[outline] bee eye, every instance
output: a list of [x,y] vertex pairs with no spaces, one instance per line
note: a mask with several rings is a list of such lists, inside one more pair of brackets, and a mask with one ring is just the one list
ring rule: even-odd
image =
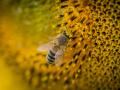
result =
[[66,40],[63,36],[59,41],[60,43],[64,43]]
[[65,40],[67,39],[63,38],[63,42],[67,41]]
[[61,37],[58,42],[61,44],[64,44],[66,42],[66,38],[65,37]]

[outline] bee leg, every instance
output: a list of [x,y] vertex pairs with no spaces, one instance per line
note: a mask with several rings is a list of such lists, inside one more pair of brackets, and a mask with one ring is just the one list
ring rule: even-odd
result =
[[55,65],[58,66],[59,66],[63,63],[63,59],[64,55],[63,52],[64,54],[63,50],[59,50],[56,55]]

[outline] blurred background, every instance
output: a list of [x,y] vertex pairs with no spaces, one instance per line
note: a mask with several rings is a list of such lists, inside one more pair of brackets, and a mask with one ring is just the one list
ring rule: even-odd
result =
[[23,56],[18,56],[20,52],[23,55],[28,56],[31,54],[36,52],[38,46],[43,43],[48,42],[49,39],[50,41],[51,36],[55,35],[55,31],[54,26],[55,21],[52,19],[54,15],[51,13],[54,11],[52,7],[55,6],[55,0],[0,0],[0,82],[0,90],[10,90],[8,89],[15,90],[31,90],[31,89],[24,81],[23,76],[22,78],[23,72],[19,67],[18,69],[18,65],[16,62],[16,57],[22,58],[21,57]]

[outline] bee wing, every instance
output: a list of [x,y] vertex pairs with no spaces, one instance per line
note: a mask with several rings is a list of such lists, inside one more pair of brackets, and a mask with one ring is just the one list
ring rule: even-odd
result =
[[40,51],[44,52],[42,51],[46,51],[50,50],[57,41],[56,37],[54,37],[49,40],[51,41],[45,44],[40,45],[37,49],[37,51],[42,52]]
[[53,46],[52,45],[51,43],[47,43],[47,44],[40,45],[37,49],[38,52],[41,52],[51,50],[49,49]]

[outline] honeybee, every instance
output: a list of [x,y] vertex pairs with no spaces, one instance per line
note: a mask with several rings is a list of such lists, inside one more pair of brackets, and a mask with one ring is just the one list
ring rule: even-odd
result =
[[48,51],[46,57],[46,61],[47,59],[48,64],[55,64],[56,65],[61,63],[61,59],[63,58],[64,52],[68,42],[69,38],[69,37],[66,33],[65,31],[59,35],[51,42],[43,45],[38,48],[38,52],[39,51],[47,50]]

